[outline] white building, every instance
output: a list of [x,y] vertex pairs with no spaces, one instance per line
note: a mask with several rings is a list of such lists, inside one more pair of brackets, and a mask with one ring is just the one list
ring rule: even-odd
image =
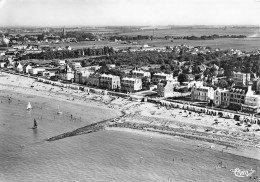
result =
[[255,113],[259,113],[260,111],[260,95],[255,95],[253,89],[252,91],[251,86],[252,85],[248,86],[248,90],[245,97],[245,102],[246,103],[242,104],[242,110],[245,112]]
[[23,67],[21,63],[19,61],[16,66],[16,71],[19,72],[23,72]]
[[100,76],[100,80],[99,85],[101,88],[109,89],[107,90],[112,90],[117,89],[121,87],[120,78],[119,76],[111,75],[112,74],[106,75],[108,74],[103,74]]
[[244,73],[238,72],[234,72],[233,75],[234,82],[236,86],[247,86],[251,78],[250,77],[250,73]]
[[194,86],[197,87],[202,87],[203,85],[203,81],[192,81],[190,82],[183,82],[184,85],[188,85],[187,86],[188,89]]
[[229,106],[230,98],[229,90],[223,89],[221,89],[217,88],[214,92],[214,105],[218,107],[222,107],[227,108]]
[[32,69],[32,66],[29,64],[25,66],[24,71],[25,73],[29,73],[29,70]]
[[211,87],[203,87],[205,86],[198,87],[194,87],[196,86],[192,87],[191,92],[191,99],[194,100],[209,102],[207,101],[212,100],[214,99],[214,89]]
[[37,74],[41,71],[45,71],[45,68],[42,68],[38,67],[36,68],[32,68],[28,70],[30,75],[39,75]]
[[162,81],[163,80],[164,81],[173,79],[173,74],[158,73],[156,73],[153,75],[152,82],[155,82],[156,84]]
[[180,85],[180,84],[177,80],[173,79],[165,81],[161,81],[161,82],[157,84],[157,95],[161,97],[172,97],[174,94],[174,88]]
[[136,77],[146,77],[150,78],[151,76],[150,72],[148,72],[141,70],[136,70],[136,69],[132,71],[132,75]]
[[121,84],[121,89],[122,91],[128,93],[128,92],[130,93],[134,93],[132,92],[138,91],[142,89],[142,79],[140,78],[128,78],[126,77],[122,79]]
[[68,50],[72,50],[71,46],[66,46],[65,49]]
[[7,62],[0,62],[0,68],[4,68],[6,63]]

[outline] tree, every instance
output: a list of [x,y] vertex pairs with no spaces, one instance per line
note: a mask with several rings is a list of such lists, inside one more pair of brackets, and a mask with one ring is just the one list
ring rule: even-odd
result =
[[178,80],[180,83],[187,82],[188,80],[188,75],[186,74],[181,73],[180,75],[179,73]]
[[229,84],[228,83],[226,80],[222,79],[218,81],[218,86],[221,88],[227,88]]

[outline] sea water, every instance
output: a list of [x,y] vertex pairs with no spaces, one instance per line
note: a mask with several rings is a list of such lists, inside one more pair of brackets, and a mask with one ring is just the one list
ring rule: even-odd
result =
[[[0,97],[1,101],[0,108],[0,182],[17,182],[52,182],[95,181],[99,182],[114,181],[188,181],[246,181],[248,177],[238,177],[230,170],[237,168],[248,170],[256,165],[260,165],[259,161],[229,154],[198,147],[190,144],[189,140],[171,137],[157,136],[152,137],[148,134],[139,134],[120,131],[105,131],[66,138],[52,142],[45,142],[46,138],[86,125],[100,119],[105,119],[95,116],[104,114],[109,111],[90,108],[85,108],[81,111],[84,113],[88,112],[87,117],[83,114],[79,113],[75,116],[76,110],[66,110],[66,104],[57,101],[55,104],[49,105],[46,99],[35,100],[26,97],[18,102],[15,98],[9,103],[7,98]],[[30,100],[33,108],[30,112],[26,110],[27,100]],[[57,117],[56,112],[57,105],[59,105],[64,114]],[[34,117],[38,123],[38,129],[34,130],[30,129],[33,125]],[[215,168],[220,160],[228,168]],[[73,114],[74,120],[70,118],[72,112]]]

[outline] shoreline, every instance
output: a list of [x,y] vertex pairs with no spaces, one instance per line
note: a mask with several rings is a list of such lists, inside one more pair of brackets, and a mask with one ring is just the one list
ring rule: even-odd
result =
[[184,137],[180,136],[175,136],[168,134],[164,134],[160,132],[156,131],[148,130],[141,130],[129,128],[119,127],[106,127],[105,130],[110,131],[126,132],[134,134],[150,136],[151,140],[156,137],[162,138],[160,137],[162,137],[177,141],[181,143],[182,142],[184,142],[188,144],[196,147],[205,149],[210,150],[216,151],[224,153],[235,155],[242,157],[258,160],[260,161],[260,156],[258,155],[258,151],[244,149],[234,148],[231,147],[227,149],[223,148],[223,145],[219,144],[214,144],[213,146],[211,142],[202,141],[200,140],[188,139]]
[[[11,93],[16,93],[57,100],[73,104],[77,104],[79,106],[88,106],[96,108],[100,108],[119,111],[125,113],[126,115],[117,117],[111,122],[106,123],[105,129],[110,130],[116,128],[112,126],[119,125],[115,127],[121,129],[125,127],[118,127],[123,125],[136,126],[131,129],[136,131],[134,132],[151,133],[155,133],[163,137],[165,136],[173,138],[183,138],[192,142],[202,143],[206,141],[215,141],[213,143],[217,146],[223,142],[230,145],[229,149],[232,146],[238,147],[229,151],[233,154],[247,157],[248,153],[252,153],[248,156],[253,159],[260,160],[260,156],[255,157],[252,154],[257,154],[260,149],[249,147],[242,143],[239,145],[240,141],[249,143],[252,138],[251,134],[240,134],[238,138],[236,138],[230,135],[226,135],[221,132],[229,129],[224,126],[226,125],[214,127],[210,124],[215,119],[205,115],[205,121],[197,121],[193,118],[183,117],[183,115],[178,115],[177,118],[172,118],[171,114],[181,112],[177,109],[173,110],[168,110],[162,107],[163,108],[158,109],[155,104],[147,103],[141,103],[129,101],[125,99],[107,95],[102,95],[91,93],[88,95],[81,91],[58,87],[41,83],[36,81],[31,78],[20,78],[20,76],[3,73],[7,77],[0,77],[0,86],[1,90],[0,95]],[[215,134],[203,131],[203,129],[211,127],[217,131]],[[15,83],[18,79],[19,84]],[[156,114],[151,114],[151,112],[155,112]],[[218,141],[215,137],[220,138]],[[30,86],[34,84],[34,88]],[[141,125],[142,129],[138,129]],[[211,142],[207,142],[209,144],[213,144]],[[211,150],[215,150],[214,146]],[[241,153],[236,151],[241,150]],[[130,126],[125,128],[131,128]],[[173,134],[176,137],[172,137]]]

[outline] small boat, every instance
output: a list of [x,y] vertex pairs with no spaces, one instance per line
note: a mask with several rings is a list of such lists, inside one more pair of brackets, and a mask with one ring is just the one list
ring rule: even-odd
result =
[[34,120],[34,124],[33,129],[37,129],[37,123],[35,118]]
[[62,113],[59,108],[59,107],[58,105],[58,110],[57,114],[59,115],[63,114]]
[[30,105],[30,101],[29,103],[28,101],[27,110],[31,110],[32,108],[31,103]]

